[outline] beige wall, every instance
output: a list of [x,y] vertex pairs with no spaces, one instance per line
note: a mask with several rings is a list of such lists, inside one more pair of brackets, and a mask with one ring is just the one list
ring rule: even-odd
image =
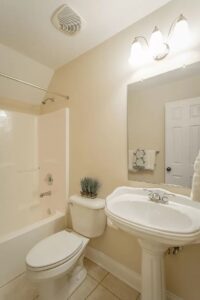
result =
[[[185,14],[191,22],[193,33],[200,36],[200,21],[199,16],[200,2],[196,0],[191,1],[185,0],[176,0],[171,2],[166,6],[110,39],[96,48],[88,52],[72,62],[57,70],[50,85],[51,89],[68,94],[70,98],[69,106],[70,110],[70,194],[79,193],[79,186],[80,178],[84,176],[96,176],[102,184],[100,196],[105,197],[117,186],[128,184],[127,173],[127,84],[139,78],[140,73],[136,72],[128,65],[128,59],[131,41],[135,35],[143,34],[149,37],[154,25],[158,24],[165,34],[171,23],[181,12]],[[200,291],[199,287],[200,269],[200,245],[186,247],[179,257],[168,257],[166,261],[167,267],[167,285],[170,290],[185,300],[199,300]],[[91,246],[96,248],[136,271],[140,271],[140,252],[138,244],[135,238],[124,233],[108,228],[103,236],[90,242]],[[175,68],[183,63],[179,57],[169,57],[164,62],[156,63],[147,68],[143,68],[143,77]],[[199,52],[192,51],[184,61],[191,62],[199,57]]]
[[128,148],[134,150],[138,148],[153,149],[160,151],[156,158],[156,166],[154,172],[150,171],[129,172],[128,176],[130,180],[151,182],[156,183],[160,183],[165,181],[164,175],[165,175],[165,130],[165,103],[172,101],[174,101],[192,98],[200,96],[200,77],[199,75],[187,77],[183,79],[170,79],[170,75],[166,83],[156,83],[156,79],[150,86],[141,84],[141,86],[138,90],[134,90],[134,85],[131,85],[128,90]]

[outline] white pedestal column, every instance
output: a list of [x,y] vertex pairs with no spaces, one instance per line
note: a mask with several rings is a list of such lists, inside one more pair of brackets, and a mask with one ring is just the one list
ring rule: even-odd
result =
[[164,252],[169,248],[165,245],[144,240],[139,239],[139,243],[142,249],[142,285],[141,300],[166,300],[165,280],[164,261]]

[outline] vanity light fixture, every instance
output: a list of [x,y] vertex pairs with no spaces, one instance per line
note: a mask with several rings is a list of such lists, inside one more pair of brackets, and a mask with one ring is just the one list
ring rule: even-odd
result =
[[[130,64],[139,63],[144,60],[146,56],[150,54],[154,60],[159,61],[165,58],[169,53],[171,49],[176,49],[184,46],[184,44],[188,41],[189,31],[188,23],[186,18],[181,14],[171,25],[168,33],[167,40],[165,41],[161,32],[156,25],[150,37],[149,43],[144,36],[139,36],[135,37],[132,43],[130,56],[129,60]],[[142,47],[145,45],[147,47]]]

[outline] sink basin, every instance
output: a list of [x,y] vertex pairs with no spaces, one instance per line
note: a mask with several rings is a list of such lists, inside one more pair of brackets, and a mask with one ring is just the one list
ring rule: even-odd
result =
[[112,211],[115,215],[120,217],[130,222],[133,222],[135,226],[139,225],[147,228],[150,227],[155,230],[162,230],[172,232],[180,233],[185,232],[189,232],[195,230],[195,226],[189,216],[183,212],[177,210],[177,207],[169,206],[165,206],[158,204],[151,203],[142,197],[142,200],[136,200],[132,201],[126,200],[117,202],[113,205],[113,209]]
[[[107,215],[113,224],[120,229],[136,236],[142,249],[142,300],[166,300],[164,273],[164,264],[163,260],[164,254],[168,247],[177,246],[193,243],[200,239],[200,204],[193,201],[188,197],[176,194],[169,195],[167,204],[157,203],[149,200],[148,191],[142,188],[120,187],[107,197],[105,210]],[[158,193],[161,197],[169,192],[163,189],[149,189],[152,191]]]
[[[106,214],[116,226],[135,235],[152,239],[171,246],[183,245],[194,241],[200,238],[200,207],[199,203],[193,202],[187,197],[175,194],[173,197],[169,195],[169,200],[167,204],[156,203],[149,200],[147,191],[143,189],[136,189],[123,187],[115,190],[111,195],[107,197],[106,204]],[[156,192],[162,194],[167,193],[167,191],[162,189],[156,189]]]

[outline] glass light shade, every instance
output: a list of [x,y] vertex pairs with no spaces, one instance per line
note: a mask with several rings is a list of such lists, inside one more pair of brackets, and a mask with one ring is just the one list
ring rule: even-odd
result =
[[154,58],[155,58],[161,55],[166,51],[166,47],[164,42],[162,34],[158,28],[156,26],[155,28],[151,35],[149,44],[150,50]]
[[4,119],[7,118],[7,114],[4,110],[0,110],[0,119]]
[[183,15],[180,15],[180,16],[175,25],[171,40],[172,48],[177,50],[186,47],[189,42],[189,28],[187,20]]
[[5,127],[6,126],[5,122],[7,122],[8,117],[7,113],[3,110],[0,110],[0,127]]
[[129,58],[129,63],[132,65],[134,65],[142,63],[143,59],[144,51],[143,51],[141,43],[137,40],[139,39],[135,39],[132,44],[131,49],[130,57]]

